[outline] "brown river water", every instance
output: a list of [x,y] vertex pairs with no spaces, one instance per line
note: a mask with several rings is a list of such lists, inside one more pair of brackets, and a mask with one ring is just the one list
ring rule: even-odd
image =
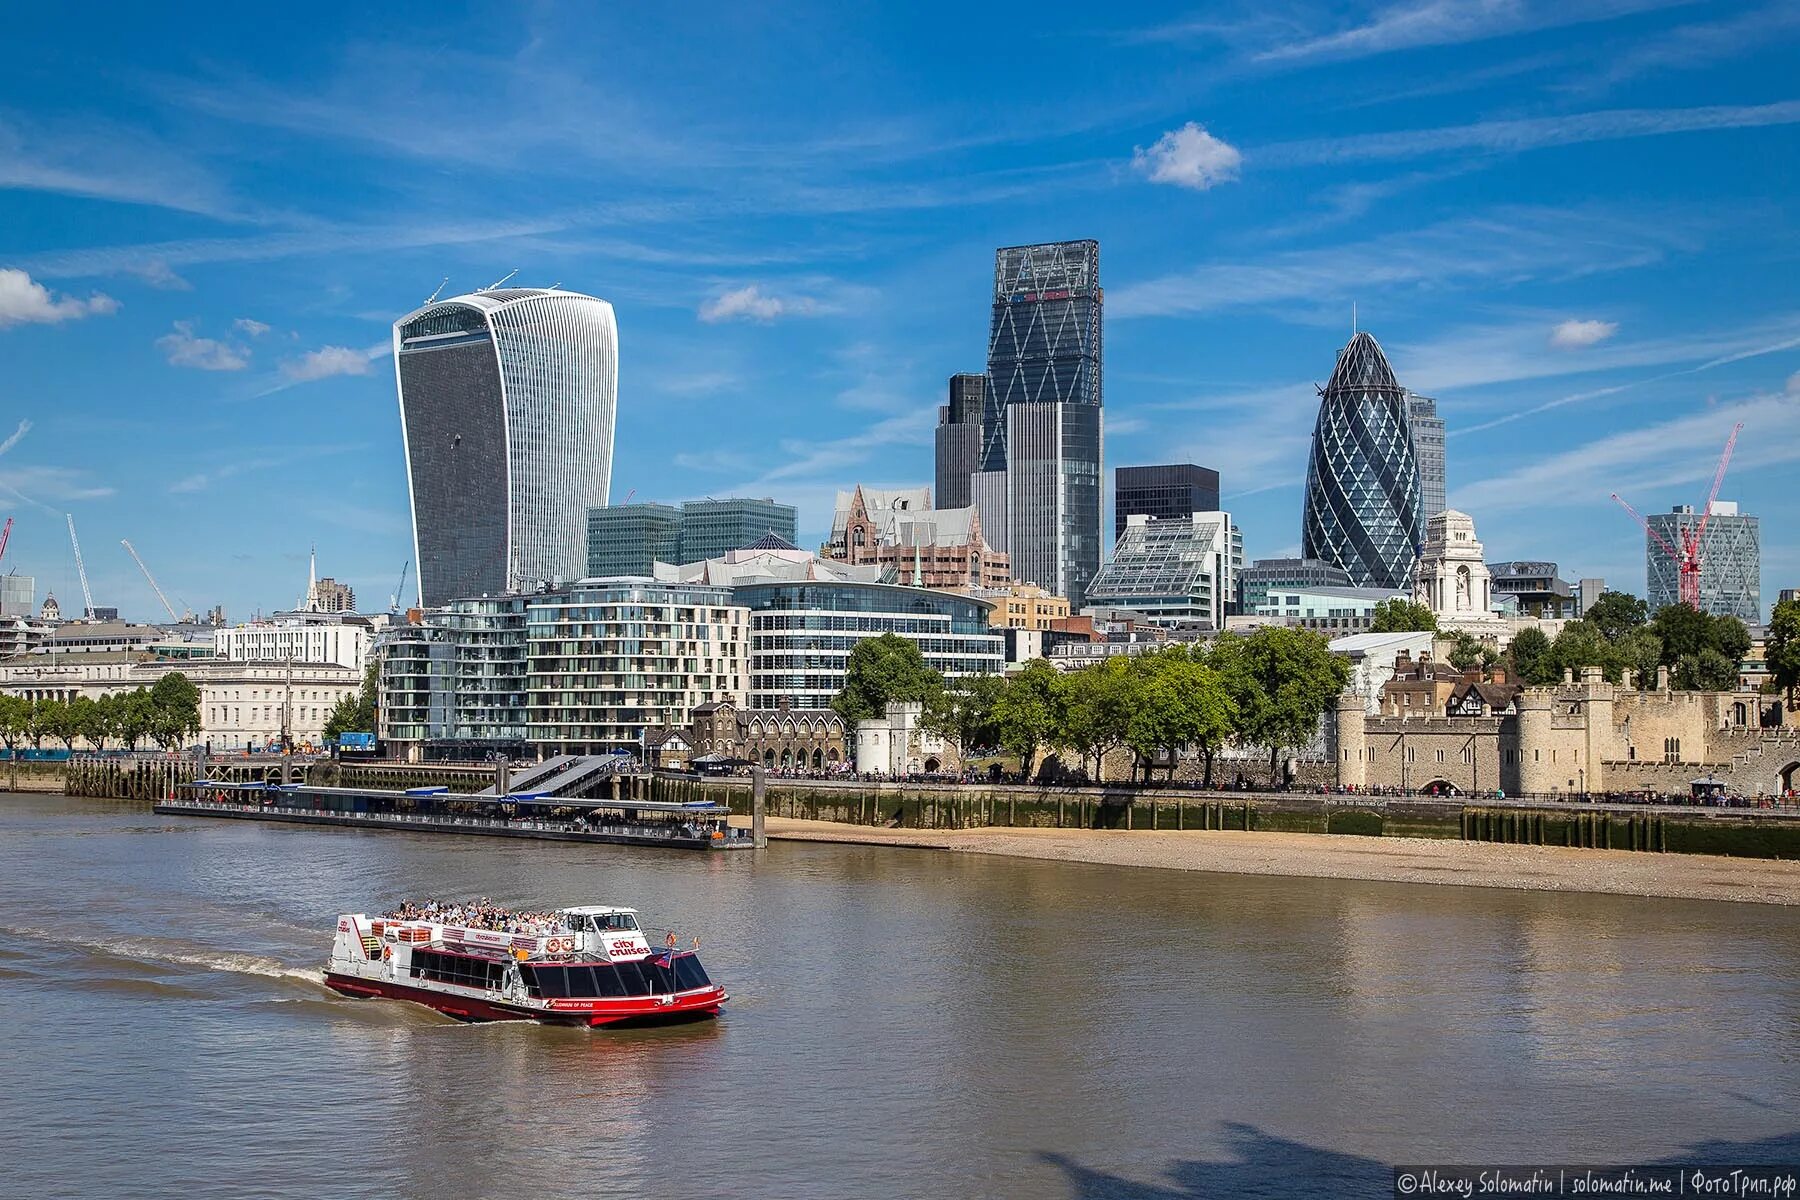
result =
[[[1056,1197],[1167,1200],[1193,1196],[1391,1196],[1392,1163],[1800,1162],[1800,916],[1783,907],[1112,868],[886,848],[777,843],[764,853],[710,854],[161,817],[118,802],[0,795],[0,1196],[808,1197]],[[474,895],[529,909],[592,901],[636,906],[649,924],[701,937],[706,966],[734,995],[718,1022],[632,1032],[457,1023],[406,1003],[338,999],[317,983],[336,913]]]

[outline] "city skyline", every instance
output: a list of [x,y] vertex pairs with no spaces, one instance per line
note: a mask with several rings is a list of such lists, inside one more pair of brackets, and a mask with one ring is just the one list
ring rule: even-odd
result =
[[[130,538],[169,594],[234,617],[287,605],[316,540],[324,569],[379,607],[413,554],[387,326],[450,275],[449,295],[518,276],[612,300],[623,339],[613,497],[674,503],[711,495],[764,495],[801,507],[801,545],[821,540],[837,488],[928,484],[945,379],[982,362],[994,248],[1094,236],[1107,254],[1106,466],[1196,462],[1219,468],[1250,557],[1294,555],[1311,408],[1356,306],[1406,385],[1438,399],[1453,462],[1448,503],[1475,516],[1493,558],[1547,560],[1643,594],[1643,536],[1606,498],[1617,489],[1648,514],[1704,500],[1714,446],[1737,419],[1746,439],[1720,496],[1761,517],[1765,597],[1800,579],[1789,479],[1800,461],[1800,320],[1773,247],[1792,240],[1784,179],[1800,111],[1784,73],[1797,22],[1782,11],[1575,3],[1564,8],[1460,6],[1426,29],[1397,7],[1297,8],[1277,31],[1249,5],[1201,23],[1179,6],[1099,22],[1083,7],[1032,11],[1050,45],[1091,54],[1051,95],[1025,95],[965,66],[1015,34],[1016,11],[955,14],[963,49],[943,50],[932,18],[796,10],[780,23],[725,9],[687,48],[704,86],[687,92],[657,78],[671,32],[623,14],[536,12],[510,33],[450,11],[429,34],[358,13],[323,31],[293,15],[227,15],[175,40],[145,12],[75,35],[49,11],[17,15],[21,66],[0,89],[0,340],[7,362],[0,495],[17,521],[4,563],[79,608],[63,513],[76,514],[96,603],[147,620],[161,609],[118,541]],[[598,45],[628,48],[605,86],[580,69]],[[449,128],[433,125],[471,85],[488,97]],[[770,81],[826,57],[803,98]]]

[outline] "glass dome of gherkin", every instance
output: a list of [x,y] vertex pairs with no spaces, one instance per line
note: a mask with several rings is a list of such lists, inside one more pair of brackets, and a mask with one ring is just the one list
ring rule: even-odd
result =
[[1406,397],[1377,341],[1365,332],[1358,332],[1340,353],[1329,383],[1320,391],[1320,406],[1312,442],[1303,515],[1302,555],[1336,564],[1350,574],[1354,586],[1406,588],[1423,538],[1420,514],[1420,476],[1409,424]]

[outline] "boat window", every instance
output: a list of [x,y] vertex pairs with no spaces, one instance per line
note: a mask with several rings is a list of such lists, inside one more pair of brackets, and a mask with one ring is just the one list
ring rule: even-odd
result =
[[569,983],[569,993],[570,997],[590,998],[598,994],[594,978],[594,968],[589,966],[571,966],[567,968]]
[[569,994],[566,968],[542,964],[532,964],[531,971],[537,981],[542,997],[548,999],[560,999],[567,998]]
[[614,964],[619,977],[623,995],[636,996],[648,994],[648,990],[639,971],[639,963],[622,962]]
[[599,918],[603,927],[608,930],[635,930],[639,928],[635,919],[630,913],[611,913]]
[[619,973],[611,963],[593,967],[596,986],[596,996],[610,998],[622,997],[627,994]]
[[696,955],[680,955],[674,959],[674,967],[678,988],[684,990],[699,988],[710,986],[710,980]]
[[666,994],[675,990],[672,970],[651,959],[647,959],[638,964],[648,987],[652,993]]

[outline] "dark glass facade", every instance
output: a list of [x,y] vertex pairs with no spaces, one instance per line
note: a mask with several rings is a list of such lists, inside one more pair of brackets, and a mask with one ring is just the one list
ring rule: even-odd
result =
[[1220,511],[1220,479],[1218,471],[1190,464],[1120,467],[1115,470],[1115,542],[1123,535],[1129,515],[1140,514],[1159,519],[1190,516],[1194,513]]
[[681,511],[673,506],[647,503],[590,509],[587,518],[587,576],[591,578],[622,576],[650,576],[655,562],[681,563]]
[[[1097,241],[1085,240],[1000,249],[996,255],[983,430],[982,471],[1007,471],[1005,510],[1015,580],[1043,585],[1079,605],[1081,590],[1098,570],[1101,553],[1101,508],[1102,302]],[[1029,439],[1030,445],[1013,445],[1015,430]]]
[[797,541],[797,508],[767,499],[735,499],[692,501],[683,503],[680,556],[682,562],[697,562],[704,559],[722,557],[730,550],[745,548],[771,532],[790,543]]
[[986,405],[987,376],[978,374],[957,374],[950,377],[948,405],[940,406],[936,439],[935,506],[939,508],[963,508],[973,504],[971,475],[980,468],[983,413]]
[[1324,560],[1344,569],[1355,587],[1406,588],[1424,536],[1420,478],[1411,429],[1407,393],[1400,387],[1377,341],[1365,332],[1358,332],[1338,356],[1337,364],[1321,398],[1311,449],[1303,513],[1302,556]]

